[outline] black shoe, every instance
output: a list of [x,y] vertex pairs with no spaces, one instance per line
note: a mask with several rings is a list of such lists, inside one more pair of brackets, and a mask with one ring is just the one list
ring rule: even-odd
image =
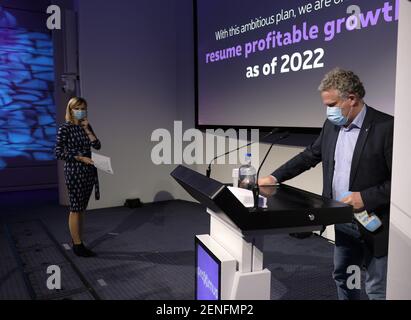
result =
[[77,256],[84,257],[93,257],[97,255],[92,251],[86,248],[83,243],[77,245],[73,243],[73,251]]

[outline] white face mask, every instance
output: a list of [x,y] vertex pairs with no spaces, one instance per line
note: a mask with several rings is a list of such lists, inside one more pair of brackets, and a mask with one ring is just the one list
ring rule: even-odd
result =
[[338,126],[342,126],[346,124],[348,122],[348,118],[343,115],[342,113],[342,109],[339,107],[327,107],[327,117],[329,121]]
[[81,120],[85,118],[87,115],[87,111],[85,110],[73,110],[73,114],[74,116],[77,120]]
[[346,125],[349,121],[349,117],[351,113],[352,109],[352,106],[347,116],[344,116],[342,112],[342,108],[337,106],[335,107],[327,107],[327,117],[329,121],[338,126],[342,126]]

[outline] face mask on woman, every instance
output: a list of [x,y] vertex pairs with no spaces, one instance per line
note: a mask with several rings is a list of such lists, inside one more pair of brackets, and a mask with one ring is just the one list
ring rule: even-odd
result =
[[87,115],[87,114],[86,110],[73,110],[73,114],[74,116],[77,120],[81,120],[85,118]]

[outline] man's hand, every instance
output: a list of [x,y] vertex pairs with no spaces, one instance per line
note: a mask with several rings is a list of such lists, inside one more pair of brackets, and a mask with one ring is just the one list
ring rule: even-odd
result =
[[276,185],[278,182],[276,178],[270,175],[259,179],[258,181],[258,185],[260,186],[269,185]]
[[342,199],[341,202],[348,204],[352,206],[353,206],[355,211],[360,212],[364,210],[364,204],[360,192],[352,192],[350,195]]

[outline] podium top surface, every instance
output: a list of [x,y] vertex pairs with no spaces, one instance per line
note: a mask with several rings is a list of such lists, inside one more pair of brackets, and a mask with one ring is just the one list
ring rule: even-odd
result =
[[267,197],[267,208],[261,209],[256,212],[251,208],[246,208],[231,192],[225,185],[217,181],[185,167],[179,166],[170,174],[186,191],[198,201],[215,212],[221,212],[226,215],[241,229],[245,231],[254,230],[296,227],[326,225],[351,222],[353,217],[353,210],[352,206],[309,192],[283,184],[266,187],[260,187],[260,195]]
[[260,187],[260,195],[261,195],[267,198],[267,208],[263,211],[279,211],[298,210],[315,209],[348,207],[344,204],[318,195],[310,192],[283,184],[281,184],[274,186],[264,186]]

